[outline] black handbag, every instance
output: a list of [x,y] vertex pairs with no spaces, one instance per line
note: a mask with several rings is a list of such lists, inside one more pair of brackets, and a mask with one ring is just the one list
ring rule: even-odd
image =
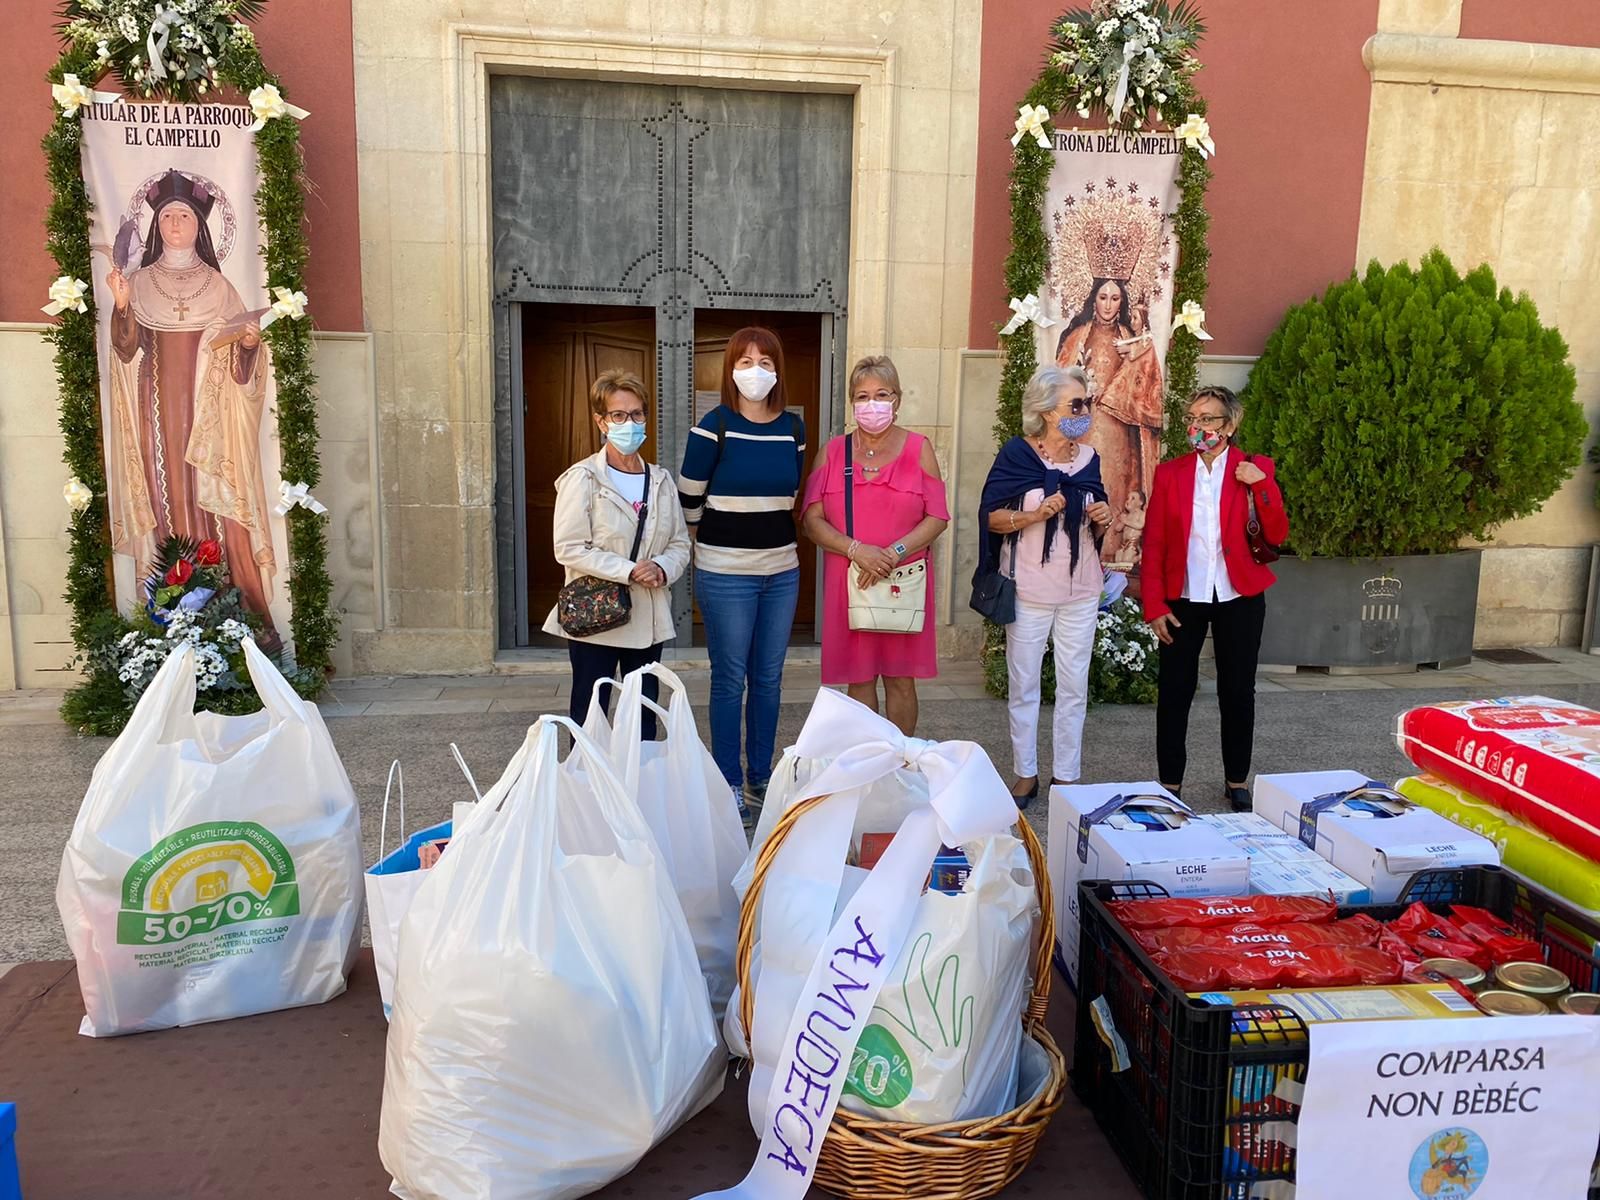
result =
[[[631,616],[631,585],[587,574],[564,584],[558,592],[556,609],[558,624],[570,638],[586,638],[618,628],[627,623]],[[636,562],[642,539],[648,512],[651,483],[648,465],[645,474],[644,500],[639,507],[637,528],[629,560]]]
[[998,563],[987,570],[980,564],[972,577],[972,590],[969,606],[992,623],[1003,626],[1013,623],[1016,618],[1016,591],[1014,578],[1016,565],[1018,535],[1011,535],[1011,575],[1004,574]]

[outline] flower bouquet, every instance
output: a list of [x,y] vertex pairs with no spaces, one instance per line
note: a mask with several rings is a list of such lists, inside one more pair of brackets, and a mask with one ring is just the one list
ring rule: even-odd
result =
[[63,7],[62,38],[72,45],[95,51],[95,67],[115,72],[126,92],[149,97],[160,91],[177,100],[196,100],[217,89],[217,62],[235,40],[248,45],[253,36],[245,22],[259,17],[266,0],[67,0]]
[[1158,121],[1165,121],[1163,106],[1189,92],[1188,80],[1201,64],[1191,53],[1206,30],[1189,0],[1170,5],[1166,0],[1098,0],[1089,8],[1066,12],[1052,28],[1056,40],[1048,64],[1068,77],[1068,102],[1084,120],[1095,110],[1104,109],[1114,127],[1141,129],[1152,106]]

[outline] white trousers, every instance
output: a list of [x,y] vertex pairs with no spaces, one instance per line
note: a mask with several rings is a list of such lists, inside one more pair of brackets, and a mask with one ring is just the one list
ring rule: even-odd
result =
[[1015,622],[1007,626],[1008,707],[1015,773],[1020,779],[1038,775],[1037,752],[1042,667],[1047,641],[1051,641],[1056,674],[1056,694],[1053,727],[1053,777],[1066,782],[1076,781],[1081,773],[1081,738],[1087,703],[1089,670],[1098,614],[1098,596],[1057,606],[1032,605],[1018,598]]

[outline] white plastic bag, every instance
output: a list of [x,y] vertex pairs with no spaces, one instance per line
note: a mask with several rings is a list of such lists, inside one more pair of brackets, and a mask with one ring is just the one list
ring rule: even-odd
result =
[[[680,678],[667,668],[654,663],[629,674],[622,684],[610,744],[610,760],[627,794],[635,800],[656,839],[687,920],[717,1020],[721,1021],[736,978],[735,960],[740,900],[731,883],[748,850],[736,800],[697,730],[691,702]],[[641,715],[646,706],[656,712],[665,733],[665,739],[641,742]],[[655,675],[669,696],[664,709],[642,695],[645,676]]]
[[911,932],[857,1045],[841,1105],[879,1120],[933,1124],[998,1116],[1016,1104],[1019,1060],[1039,910],[1036,887],[1025,846],[1011,834],[979,839],[963,847],[972,865],[964,890],[955,896],[930,889],[921,898]]
[[265,708],[240,718],[193,712],[196,691],[194,649],[185,645],[171,654],[138,703],[128,725],[97,764],[62,858],[56,898],[88,1011],[80,1032],[100,1036],[188,1025],[325,1001],[341,993],[359,945],[362,898],[359,812],[351,785],[316,706],[301,700],[252,640],[243,644],[249,674]]
[[[402,926],[378,1147],[397,1194],[410,1200],[561,1200],[586,1194],[629,1170],[650,1147],[719,1094],[726,1063],[686,923],[648,828],[593,742],[564,717],[543,717],[424,882]],[[570,729],[583,774],[565,769],[557,756],[560,728]]]

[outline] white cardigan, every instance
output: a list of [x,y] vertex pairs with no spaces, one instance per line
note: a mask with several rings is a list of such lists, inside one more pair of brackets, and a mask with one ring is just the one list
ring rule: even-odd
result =
[[[553,527],[554,556],[565,568],[567,582],[588,575],[627,584],[636,562],[629,559],[639,520],[631,502],[612,485],[606,467],[605,449],[573,465],[557,479]],[[651,465],[648,515],[638,561],[652,560],[664,570],[669,585],[682,576],[690,560],[691,544],[677,493],[677,486],[668,470]],[[671,587],[650,588],[633,583],[631,618],[618,628],[580,640],[590,644],[640,649],[672,640]],[[566,638],[553,608],[542,631]]]

